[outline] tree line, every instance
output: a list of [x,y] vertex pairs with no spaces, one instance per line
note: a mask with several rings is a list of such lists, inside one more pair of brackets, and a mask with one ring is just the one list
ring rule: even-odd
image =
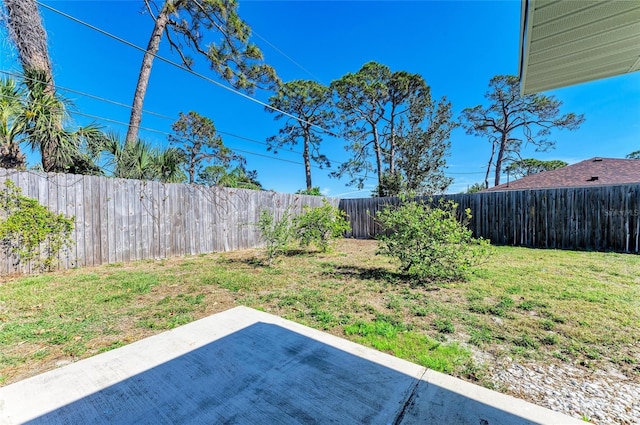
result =
[[[522,148],[531,145],[544,152],[556,144],[549,137],[552,129],[576,130],[585,119],[582,114],[560,113],[561,101],[552,96],[520,94],[518,77],[502,75],[491,78],[485,104],[463,109],[459,117],[454,118],[452,104],[444,97],[434,100],[430,87],[421,75],[392,70],[384,64],[370,62],[326,85],[310,80],[280,81],[274,69],[264,62],[261,50],[250,41],[251,28],[239,17],[234,0],[141,0],[141,5],[153,24],[134,93],[126,137],[104,131],[98,124],[72,128],[67,112],[68,102],[56,92],[44,29],[35,0],[3,0],[6,12],[4,22],[16,47],[23,72],[21,81],[5,77],[1,82],[0,117],[0,165],[6,168],[26,167],[26,159],[19,146],[25,145],[41,154],[41,167],[43,171],[94,174],[109,174],[119,177],[232,186],[261,189],[256,172],[246,168],[246,159],[226,146],[216,130],[212,119],[193,111],[181,112],[168,139],[169,148],[156,148],[138,137],[143,104],[154,59],[164,38],[185,68],[190,69],[197,59],[206,61],[217,76],[239,90],[250,93],[259,88],[273,92],[266,110],[282,123],[277,134],[267,137],[268,150],[276,154],[284,147],[301,145],[304,168],[304,193],[319,193],[312,180],[312,165],[331,169],[330,176],[348,178],[348,184],[363,189],[365,179],[373,175],[377,181],[373,196],[393,196],[403,193],[421,195],[445,192],[454,180],[446,175],[446,159],[450,153],[452,130],[461,125],[468,133],[488,140],[491,148],[484,181],[477,188],[489,187],[490,170],[494,170],[493,184],[498,186],[503,170],[523,175],[560,165],[521,157]],[[342,139],[350,158],[341,164],[331,164],[322,142],[327,138]]]

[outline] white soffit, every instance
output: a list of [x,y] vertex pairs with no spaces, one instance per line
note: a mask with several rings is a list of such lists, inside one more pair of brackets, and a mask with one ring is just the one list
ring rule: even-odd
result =
[[521,90],[523,94],[529,94],[636,71],[640,70],[640,0],[522,0],[520,63]]

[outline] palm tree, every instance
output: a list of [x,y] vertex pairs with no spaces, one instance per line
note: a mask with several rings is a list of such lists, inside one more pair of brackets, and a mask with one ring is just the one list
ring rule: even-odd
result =
[[[34,91],[36,84],[38,91],[43,91],[51,97],[55,97],[55,92],[52,67],[47,44],[47,35],[42,23],[37,4],[35,0],[4,0],[6,11],[6,25],[10,36],[16,48],[25,77],[25,83],[30,91]],[[56,144],[58,138],[49,138],[44,146],[47,150],[41,150],[43,171],[60,171],[49,159],[58,154]],[[59,117],[60,121],[49,123],[49,126],[62,130],[62,116],[53,113],[49,118]]]
[[188,180],[182,168],[185,163],[185,157],[182,151],[174,147],[171,147],[164,150],[159,151],[156,158],[156,162],[160,181],[168,183],[183,183]]
[[25,93],[23,89],[16,84],[15,80],[10,78],[0,79],[0,167],[5,168],[16,168],[21,169],[26,167],[26,157],[20,150],[20,139],[25,127]]
[[84,174],[102,174],[92,157],[90,147],[104,136],[97,125],[92,124],[72,130],[67,129],[62,124],[70,119],[67,111],[68,101],[55,93],[51,94],[49,85],[40,78],[34,75],[36,71],[26,72],[25,81],[31,81],[28,91],[25,112],[24,142],[28,144],[33,151],[40,152],[42,159],[42,167],[45,172],[60,172]]
[[100,150],[108,156],[107,165],[112,169],[113,177],[146,180],[156,180],[164,182],[184,182],[186,177],[181,168],[184,162],[183,156],[174,148],[162,150],[152,147],[150,143],[138,139],[133,143],[124,143],[118,134],[110,133],[104,137]]

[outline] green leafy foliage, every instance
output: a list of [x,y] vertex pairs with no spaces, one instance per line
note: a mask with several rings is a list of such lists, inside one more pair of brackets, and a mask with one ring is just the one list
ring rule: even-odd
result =
[[[452,281],[465,279],[470,268],[475,265],[489,254],[490,244],[488,240],[474,238],[464,223],[459,221],[456,214],[458,205],[451,201],[441,201],[436,208],[427,203],[419,201],[408,201],[397,207],[390,206],[379,212],[377,218],[385,232],[380,238],[377,254],[387,255],[400,260],[400,270],[408,275],[419,279],[432,281],[437,280]],[[472,217],[468,209],[463,213],[467,220]]]
[[262,209],[259,218],[257,225],[265,242],[265,248],[267,256],[267,260],[269,265],[273,264],[273,260],[286,252],[293,235],[291,217],[288,208],[277,221],[273,213],[266,209]]
[[350,225],[347,219],[346,213],[333,206],[323,199],[323,206],[311,208],[305,205],[304,212],[293,219],[295,235],[301,245],[306,246],[313,244],[323,252],[328,251],[333,242],[337,239],[343,237],[344,233],[350,231]]
[[202,170],[198,176],[198,182],[208,186],[216,186],[234,188],[238,188],[254,190],[263,190],[262,184],[258,181],[257,170],[248,170],[242,165],[229,169],[229,167],[222,165],[209,165]]
[[565,167],[569,163],[559,160],[540,160],[533,158],[526,158],[524,159],[518,159],[513,161],[506,167],[506,171],[510,173],[516,178],[520,178],[545,171],[549,171]]
[[296,190],[296,194],[308,195],[313,196],[323,196],[322,191],[321,193],[320,187],[316,186],[315,186],[310,189],[301,189],[297,191]]
[[480,182],[476,182],[469,187],[465,193],[471,194],[480,192],[486,189],[487,188],[484,183]]
[[355,185],[362,190],[367,174],[375,172],[377,176],[376,197],[396,196],[401,193],[414,192],[420,194],[443,193],[451,183],[451,179],[445,176],[446,162],[450,147],[449,136],[458,123],[452,119],[451,104],[444,98],[436,100],[432,97],[430,88],[422,76],[404,71],[392,71],[388,66],[374,62],[367,62],[355,73],[348,73],[331,83],[335,107],[338,114],[340,125],[337,130],[347,141],[346,149],[351,157],[330,174],[339,177],[348,175],[351,179],[348,185]]
[[233,153],[231,149],[225,146],[212,120],[193,111],[186,114],[180,112],[179,118],[172,126],[173,133],[168,137],[170,144],[175,147],[184,160],[185,170],[189,178],[187,182],[191,184],[195,183],[197,174],[204,170],[205,164],[210,162],[216,165],[222,165],[226,169],[232,159],[243,162],[243,158],[239,155]]
[[34,199],[23,196],[20,189],[12,181],[8,180],[5,183],[6,188],[0,192],[0,208],[3,212],[4,218],[0,223],[0,243],[7,256],[17,256],[17,262],[32,262],[33,267],[43,270],[50,270],[55,267],[58,254],[63,248],[71,243],[70,235],[73,228],[73,220],[52,212]]

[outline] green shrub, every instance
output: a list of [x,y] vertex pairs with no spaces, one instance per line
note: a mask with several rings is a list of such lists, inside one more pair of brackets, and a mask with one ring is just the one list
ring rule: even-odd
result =
[[285,253],[287,250],[292,238],[292,224],[290,214],[288,209],[284,211],[280,220],[276,220],[273,213],[266,209],[262,209],[260,213],[259,220],[257,224],[264,241],[268,263],[270,266],[275,258]]
[[[470,268],[477,264],[489,254],[490,244],[488,240],[473,238],[472,233],[464,224],[457,219],[456,213],[458,205],[452,201],[441,201],[437,208],[423,202],[407,201],[398,206],[390,206],[377,213],[377,219],[385,233],[379,237],[380,244],[377,253],[396,258],[400,261],[400,270],[404,273],[422,280],[437,280],[452,281],[465,279]],[[472,217],[468,208],[464,213],[467,220]]]
[[337,239],[343,237],[344,233],[350,230],[350,225],[344,212],[333,206],[324,199],[322,207],[311,207],[305,206],[302,214],[294,218],[293,224],[295,235],[301,246],[308,246],[313,244],[323,252],[328,251],[332,243]]
[[59,252],[72,243],[70,236],[74,225],[74,219],[67,218],[61,214],[55,214],[36,200],[23,196],[21,190],[11,180],[5,180],[6,189],[0,191],[0,208],[3,212],[3,218],[0,222],[0,244],[6,255],[16,257],[17,261],[16,265],[25,262],[31,262],[33,268],[43,270],[52,270],[56,265]]
[[296,194],[308,195],[313,196],[323,196],[319,187],[315,186],[310,189],[301,189],[297,191],[296,190]]

